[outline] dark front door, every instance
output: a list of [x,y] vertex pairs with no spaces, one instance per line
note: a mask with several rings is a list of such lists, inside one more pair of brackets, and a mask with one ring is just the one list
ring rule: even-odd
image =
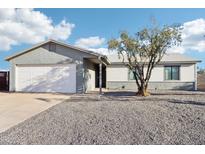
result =
[[[102,66],[102,88],[106,88],[106,67],[104,66]],[[95,87],[98,88],[99,88],[99,65],[96,65],[95,68],[95,76],[96,78],[95,83]]]
[[8,82],[9,77],[9,73],[7,72],[0,72],[0,91],[8,91],[9,87],[9,80]]

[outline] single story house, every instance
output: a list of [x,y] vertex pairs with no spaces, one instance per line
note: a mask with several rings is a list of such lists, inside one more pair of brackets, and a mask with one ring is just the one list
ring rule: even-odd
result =
[[[198,60],[186,56],[181,54],[166,54],[162,59],[160,63],[152,70],[151,79],[150,77],[148,88],[151,89],[163,89],[188,90],[197,90],[197,62],[201,62],[202,61]],[[106,88],[113,89],[119,89],[136,90],[136,84],[134,78],[133,73],[129,71],[129,69],[123,65],[122,60],[122,59],[118,58],[120,57],[115,55],[111,55],[107,57],[111,63],[111,64],[107,66],[106,71],[107,69],[107,84]]]
[[[113,55],[107,56],[84,49],[66,44],[55,40],[49,40],[38,44],[28,49],[6,58],[6,59],[10,64],[10,70],[9,91],[32,92],[50,92],[73,93],[82,93],[93,90],[100,87],[111,89],[119,89],[135,90],[137,89],[131,72],[123,65],[121,59],[119,59],[117,55]],[[150,81],[149,88],[154,89],[176,89],[197,90],[197,75],[196,64],[200,61],[181,55],[166,55],[161,62],[153,71]]]

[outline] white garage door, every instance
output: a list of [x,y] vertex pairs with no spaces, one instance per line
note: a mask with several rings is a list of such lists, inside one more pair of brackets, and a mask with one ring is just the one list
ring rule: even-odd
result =
[[76,91],[76,65],[74,64],[67,64],[65,65],[45,65],[25,66],[17,66],[16,69],[16,91],[31,92],[52,92],[71,93],[75,93]]

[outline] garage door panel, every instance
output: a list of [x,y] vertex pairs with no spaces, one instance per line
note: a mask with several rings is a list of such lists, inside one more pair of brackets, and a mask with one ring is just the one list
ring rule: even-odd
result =
[[74,64],[70,64],[68,65],[63,65],[43,66],[19,66],[18,65],[16,75],[17,73],[16,89],[17,91],[34,92],[55,92],[72,93],[76,92],[76,65]]

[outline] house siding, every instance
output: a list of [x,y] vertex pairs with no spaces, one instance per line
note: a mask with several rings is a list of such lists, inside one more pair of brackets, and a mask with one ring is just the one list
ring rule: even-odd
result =
[[107,72],[106,76],[107,75],[106,79],[107,77],[107,81],[128,81],[128,68],[122,65],[114,65],[110,66],[108,65],[106,70]]
[[182,65],[181,66],[181,70],[180,74],[182,81],[189,81],[187,82],[191,81],[194,82],[195,80],[195,64],[184,64]]
[[76,91],[77,93],[81,93],[85,91],[84,82],[84,78],[83,80],[84,74],[84,70],[83,59],[86,58],[90,58],[94,57],[89,54],[76,50],[72,49],[56,44],[56,51],[49,51],[49,46],[50,45],[46,44],[41,47],[34,49],[33,50],[22,55],[14,58],[10,60],[10,91],[15,91],[15,82],[16,76],[15,74],[16,70],[16,66],[19,65],[26,64],[24,65],[34,64],[38,65],[43,64],[58,64],[75,63],[76,65]]
[[[148,90],[149,89],[153,89],[158,90],[156,89],[169,90],[194,90],[194,86],[195,86],[194,82],[149,82]],[[126,81],[128,82],[122,81],[124,82],[116,81],[118,82],[112,81],[107,81],[107,89],[114,90],[137,90],[137,86],[135,82],[133,81]]]
[[95,71],[95,67],[94,63],[93,63],[87,59],[84,59],[84,73],[85,71],[84,76],[85,92],[89,91],[93,91],[95,88],[95,73],[96,75]]
[[[148,88],[151,89],[171,89],[190,90],[194,90],[195,88],[196,77],[195,76],[195,64],[184,64],[176,63],[174,64],[158,65],[153,69]],[[128,68],[122,65],[111,65],[107,67],[107,77],[107,88],[110,89],[119,89],[132,90],[136,90],[137,88],[136,84],[134,80],[129,80],[128,75]],[[180,80],[172,80],[168,81],[164,79],[164,66],[171,66],[169,65],[179,66],[180,68],[179,77],[180,75]],[[146,69],[145,67],[145,71],[146,73]]]

